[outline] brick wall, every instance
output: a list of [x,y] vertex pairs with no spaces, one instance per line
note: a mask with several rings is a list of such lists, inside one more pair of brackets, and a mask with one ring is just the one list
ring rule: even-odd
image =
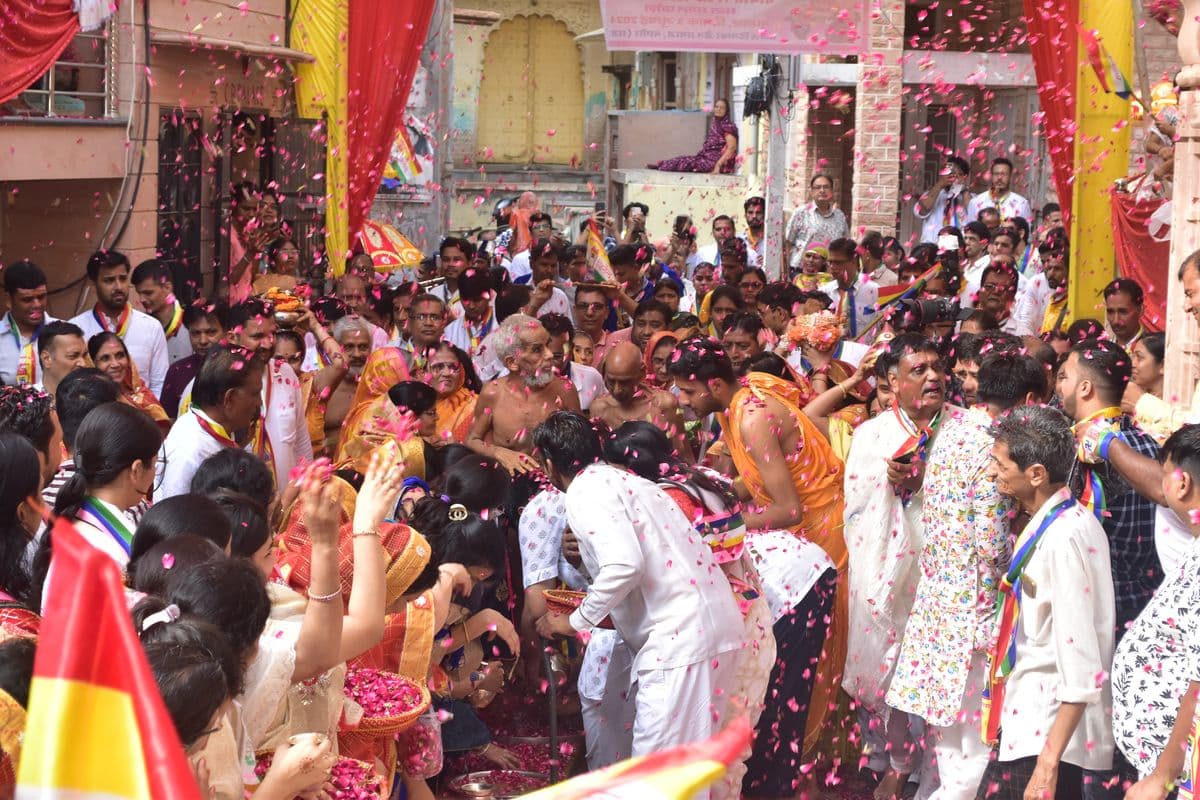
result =
[[891,22],[904,17],[904,0],[882,0],[880,13],[871,15],[871,52],[863,57],[855,107],[855,136],[852,198],[850,220],[852,236],[860,236],[862,231],[872,229],[891,234],[895,231],[899,198],[901,130],[901,116],[903,108],[901,59],[903,52],[902,32]]

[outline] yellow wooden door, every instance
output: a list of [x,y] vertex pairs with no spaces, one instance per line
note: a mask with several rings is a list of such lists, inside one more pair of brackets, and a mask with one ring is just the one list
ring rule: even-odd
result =
[[490,35],[485,50],[477,123],[477,159],[484,162],[501,163],[575,165],[580,161],[583,138],[583,91],[578,48],[573,37],[564,24],[546,16],[518,16],[500,24]]

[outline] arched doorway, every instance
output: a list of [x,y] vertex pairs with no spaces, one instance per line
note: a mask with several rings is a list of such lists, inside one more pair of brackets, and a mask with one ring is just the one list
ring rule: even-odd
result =
[[581,160],[584,124],[583,91],[579,50],[573,36],[563,23],[546,16],[518,16],[501,23],[490,35],[485,48],[477,117],[476,156],[478,161],[509,164],[577,165]]

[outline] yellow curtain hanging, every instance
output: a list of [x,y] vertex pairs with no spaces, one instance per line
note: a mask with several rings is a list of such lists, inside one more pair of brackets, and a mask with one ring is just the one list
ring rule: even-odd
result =
[[347,199],[348,195],[347,141],[347,59],[349,0],[291,0],[291,46],[315,56],[315,62],[297,64],[295,69],[297,77],[296,93],[299,112],[302,116],[316,118],[325,115],[327,136],[326,187],[326,250],[334,276],[343,274],[349,248]]

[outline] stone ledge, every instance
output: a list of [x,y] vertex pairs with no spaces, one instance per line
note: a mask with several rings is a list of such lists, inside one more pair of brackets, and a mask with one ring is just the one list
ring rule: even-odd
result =
[[743,189],[748,185],[747,178],[739,175],[717,175],[705,173],[666,172],[648,169],[618,169],[610,171],[611,182],[629,185],[645,184],[678,187],[704,187],[724,189]]

